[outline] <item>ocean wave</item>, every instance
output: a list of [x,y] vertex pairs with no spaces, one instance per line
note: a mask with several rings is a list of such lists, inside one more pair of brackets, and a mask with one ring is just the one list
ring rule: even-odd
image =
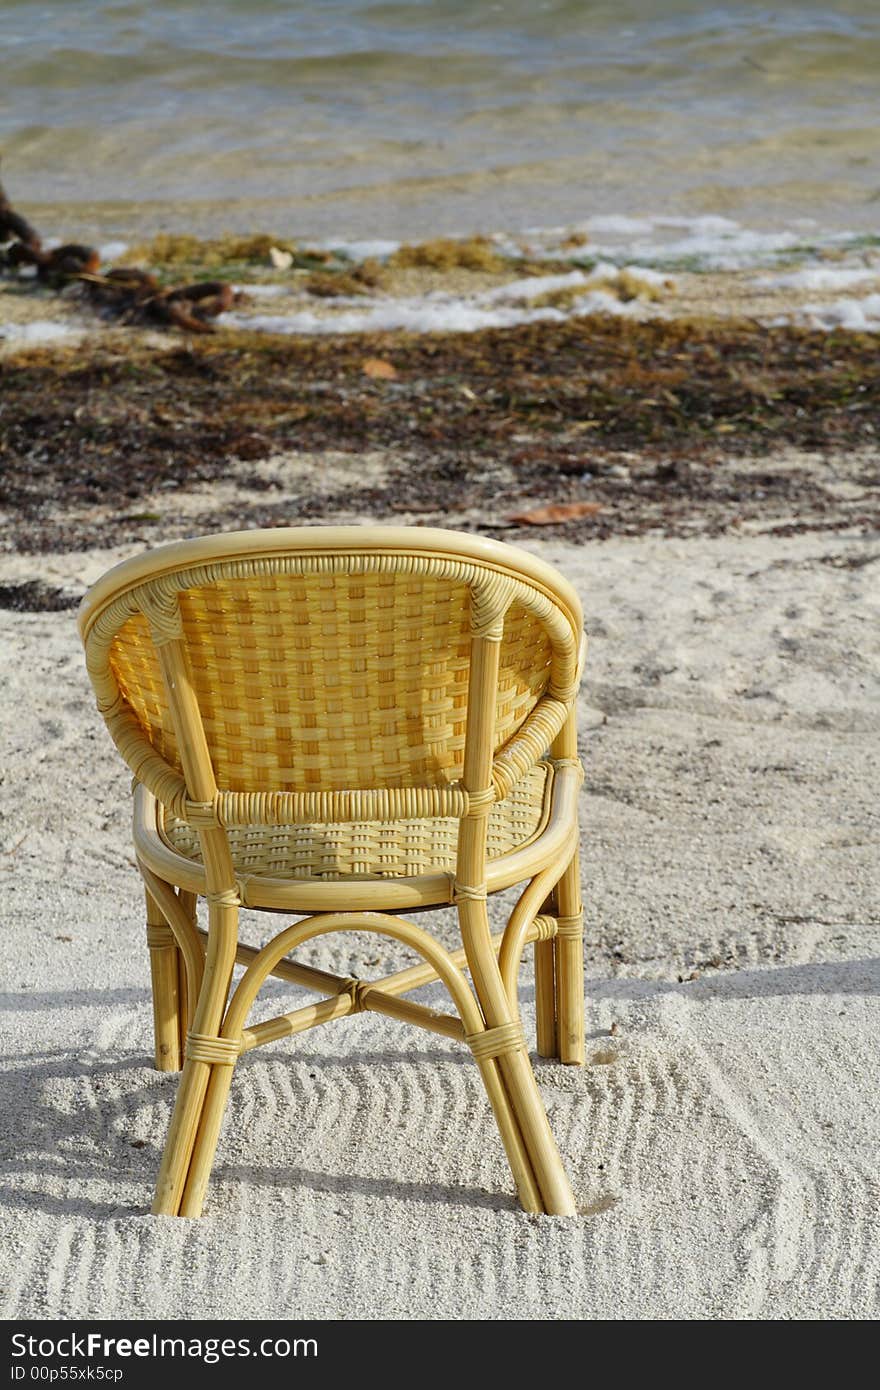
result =
[[458,224],[522,226],[536,206],[571,221],[579,214],[641,216],[647,209],[687,202],[694,209],[782,215],[814,206],[818,194],[829,217],[859,209],[864,226],[873,214],[874,77],[880,66],[880,12],[874,0],[850,0],[845,14],[817,6],[762,8],[737,0],[720,10],[689,0],[666,6],[630,0],[605,8],[558,0],[537,6],[518,0],[497,6],[464,6],[457,0],[383,4],[354,0],[314,7],[303,0],[229,0],[207,7],[168,1],[40,6],[40,25],[32,23],[32,5],[0,2],[0,51],[6,52],[0,125],[4,167],[26,201],[212,202],[216,218],[228,208],[240,227],[239,203],[257,198],[297,214],[311,236],[330,229],[320,198],[344,200],[350,239],[397,235],[404,211],[420,236]]

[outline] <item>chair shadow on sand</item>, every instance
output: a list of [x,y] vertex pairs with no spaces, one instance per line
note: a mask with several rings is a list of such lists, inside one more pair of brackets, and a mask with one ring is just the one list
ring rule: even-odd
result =
[[[10,1056],[5,1086],[7,1129],[13,1140],[2,1168],[5,1175],[3,1201],[12,1207],[101,1220],[147,1215],[165,1127],[157,1123],[149,1139],[140,1139],[138,1117],[147,1104],[171,1108],[178,1075],[154,1071],[145,1050],[105,1059],[86,1044],[78,1055],[63,1046]],[[880,959],[860,959],[715,973],[684,983],[616,977],[587,983],[588,1007],[604,1000],[649,1000],[677,994],[694,1003],[810,996],[880,996]],[[216,1178],[269,1187],[304,1187],[315,1193],[355,1193],[413,1201],[516,1211],[516,1199],[471,1186],[358,1174],[345,1167],[338,1174],[290,1164],[277,1167],[224,1163],[221,1155]],[[405,1062],[474,1068],[471,1056],[462,1049],[444,1048],[439,1039],[437,1047],[393,1048],[335,1056],[307,1054],[308,1069],[316,1074],[353,1066]],[[0,1007],[10,1012],[58,1007],[105,1007],[110,1002],[149,1012],[148,991],[136,989],[0,994]],[[46,1192],[40,1182],[46,1173],[60,1178],[70,1188],[122,1175],[144,1193],[136,1205]],[[53,1082],[69,1082],[76,1091],[78,1079],[85,1099],[72,1109],[60,1104]],[[276,1048],[272,1061],[302,1066],[305,1057],[291,1048]],[[539,1075],[548,1076],[562,1064],[538,1060]],[[132,1086],[124,1095],[101,1083],[127,1080]],[[101,1153],[86,1152],[87,1143],[102,1145]],[[773,1030],[773,1014],[768,1012],[767,1028]]]

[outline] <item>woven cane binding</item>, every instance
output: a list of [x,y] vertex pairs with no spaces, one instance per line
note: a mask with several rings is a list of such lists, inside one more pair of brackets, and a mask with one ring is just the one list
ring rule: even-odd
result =
[[[350,877],[393,878],[454,871],[460,822],[457,818],[446,817],[429,820],[422,819],[336,824],[230,827],[227,832],[236,876],[256,875],[288,880],[342,880]],[[505,800],[492,808],[488,824],[487,856],[491,861],[524,847],[542,831],[548,818],[550,765],[543,761],[528,773]],[[196,830],[184,820],[166,814],[159,833],[169,848],[195,862],[202,863],[200,839]]]

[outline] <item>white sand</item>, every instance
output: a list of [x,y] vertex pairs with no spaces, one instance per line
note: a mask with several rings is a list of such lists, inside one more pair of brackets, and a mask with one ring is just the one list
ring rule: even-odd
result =
[[[864,539],[799,537],[543,546],[580,586],[593,639],[584,702],[588,782],[583,804],[590,1065],[582,1070],[540,1062],[537,1072],[583,1213],[575,1219],[530,1218],[519,1211],[470,1057],[455,1045],[368,1014],[247,1056],[233,1083],[234,1132],[224,1131],[204,1217],[197,1223],[146,1214],[177,1078],[150,1069],[150,1011],[140,894],[127,840],[127,775],[94,711],[70,614],[0,615],[12,658],[2,665],[4,948],[5,1185],[0,1210],[3,1316],[442,1318],[877,1317],[880,925],[876,877],[880,563],[856,564],[879,551]],[[404,961],[402,952],[321,942],[312,957],[327,968],[382,973]],[[298,992],[273,982],[266,1012],[292,1007]],[[530,968],[522,977],[527,1029],[533,1024]]]

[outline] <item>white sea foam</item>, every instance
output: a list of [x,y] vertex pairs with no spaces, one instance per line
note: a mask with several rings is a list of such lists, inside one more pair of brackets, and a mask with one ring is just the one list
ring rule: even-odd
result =
[[[636,264],[626,264],[621,269],[626,273],[648,285],[659,288],[664,287],[675,287],[675,280],[668,273]],[[598,273],[598,267],[592,273],[593,278]]]
[[480,297],[483,302],[493,303],[529,300],[543,295],[584,285],[594,285],[598,282],[612,280],[622,271],[652,287],[664,287],[674,283],[667,274],[636,264],[630,264],[620,267],[612,262],[599,262],[588,271],[576,270],[564,274],[522,278],[486,292]]
[[71,341],[81,338],[83,332],[66,324],[47,320],[34,320],[27,323],[14,323],[0,324],[0,339],[9,342],[18,342],[34,346],[61,341]]
[[426,299],[380,301],[360,309],[346,309],[325,316],[306,311],[286,316],[259,315],[249,316],[234,312],[223,316],[224,323],[252,330],[292,334],[361,333],[392,331],[431,332],[470,332],[490,328],[507,327],[535,321],[562,321],[567,315],[553,308],[522,309],[501,305],[493,307],[450,297]]
[[841,289],[864,282],[880,280],[880,265],[874,268],[814,267],[806,267],[793,272],[759,278],[755,283],[760,286],[771,288],[791,288],[811,290],[828,290]]
[[880,292],[861,299],[851,298],[841,298],[830,304],[815,304],[803,306],[800,314],[810,326],[827,329],[840,328],[855,331],[880,332]]
[[649,234],[653,228],[654,222],[649,218],[640,218],[623,215],[601,215],[588,218],[574,230],[585,230],[593,234],[604,235],[637,236]]
[[[419,297],[376,299],[338,299],[322,314],[307,309],[288,315],[254,314],[232,311],[222,316],[225,324],[250,330],[289,334],[314,334],[398,331],[423,332],[469,332],[541,321],[561,322],[570,317],[596,313],[643,317],[646,305],[637,299],[624,303],[609,291],[597,286],[597,281],[610,280],[619,273],[618,266],[606,262],[588,273],[578,270],[551,276],[526,277],[492,289],[464,296],[438,291]],[[536,307],[530,302],[547,293],[583,287],[585,292],[566,309],[547,306]],[[666,277],[634,265],[631,272],[651,283],[665,282]]]
[[[713,215],[692,217],[668,215],[635,217],[609,214],[592,217],[566,227],[529,228],[519,249],[532,256],[579,262],[598,258],[622,265],[628,261],[648,262],[659,268],[681,261],[692,262],[695,270],[771,269],[788,253],[808,242],[805,254],[813,247],[829,246],[844,247],[861,239],[855,232],[823,233],[811,219],[796,219],[784,230],[771,231],[747,227],[729,218]],[[571,246],[572,235],[583,232],[590,238],[583,247]]]
[[236,293],[243,293],[254,299],[272,299],[280,297],[289,292],[288,287],[282,284],[274,283],[262,284],[236,284],[232,287]]
[[739,223],[723,216],[710,214],[694,217],[661,215],[649,219],[653,227],[683,229],[694,235],[709,235],[714,233],[722,235],[737,234],[741,229]]
[[[660,266],[683,261],[692,261],[696,267],[712,270],[732,270],[745,269],[771,261],[781,252],[798,244],[798,238],[793,232],[766,232],[740,228],[717,229],[696,227],[680,238],[671,241],[649,240],[629,245],[627,249],[629,258],[638,261],[651,261]],[[593,248],[601,255],[608,255],[612,248]]]
[[643,316],[643,306],[636,300],[623,302],[607,290],[595,289],[581,297],[572,305],[572,313],[576,316],[599,314],[637,318]]
[[[623,269],[649,286],[667,286],[674,283],[666,273],[634,262],[621,266],[611,259],[588,267],[548,275],[521,277],[501,285],[469,294],[434,291],[420,297],[378,298],[337,298],[320,313],[307,309],[287,315],[233,312],[223,315],[224,324],[259,331],[289,334],[315,334],[399,331],[422,332],[468,332],[540,321],[562,322],[567,318],[596,313],[641,317],[659,312],[638,298],[624,302],[601,285],[616,278]],[[584,292],[565,308],[533,304],[540,296],[582,288]],[[283,285],[241,286],[256,298],[270,298],[286,292]]]
[[589,270],[587,278],[591,281],[613,279],[620,271],[620,267],[612,261],[601,261],[594,264]]
[[[859,240],[857,232],[822,232],[812,219],[794,219],[784,231],[749,228],[730,218],[711,214],[693,217],[674,215],[638,216],[600,214],[563,226],[528,227],[520,235],[498,231],[489,238],[498,252],[514,260],[523,256],[585,264],[586,271],[596,258],[635,270],[635,264],[659,269],[684,261],[691,263],[694,270],[773,269],[785,255],[800,247],[807,256],[813,247],[834,246],[841,249]],[[335,249],[356,260],[370,257],[385,259],[401,245],[391,240],[345,240],[336,238],[321,243],[325,248]],[[588,237],[583,246],[572,244],[580,234]]]
[[114,240],[106,243],[99,248],[99,253],[102,263],[107,262],[112,264],[126,254],[129,248],[128,243],[120,240]]
[[[484,302],[493,303],[534,299],[539,296],[587,283],[588,278],[593,278],[595,271],[588,277],[581,269],[561,274],[521,278],[500,286],[485,293],[481,298]],[[610,267],[612,273],[616,273],[616,267]]]
[[362,261],[368,259],[385,260],[400,248],[401,244],[398,240],[383,239],[345,240],[332,239],[319,244],[325,249],[335,251],[355,261]]

